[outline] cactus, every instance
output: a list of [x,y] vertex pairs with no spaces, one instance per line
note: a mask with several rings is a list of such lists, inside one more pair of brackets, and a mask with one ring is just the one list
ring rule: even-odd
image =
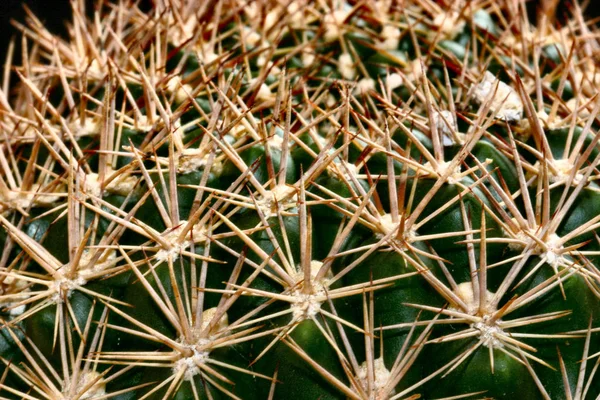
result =
[[599,165],[597,39],[575,2],[560,23],[550,2],[543,2],[537,20],[529,22],[524,1],[243,1],[159,1],[147,12],[131,1],[98,1],[94,10],[86,9],[83,0],[73,0],[68,39],[53,36],[33,14],[21,25],[23,57],[15,61],[11,44],[0,94],[0,242],[1,364],[0,397],[35,399],[414,399],[418,398],[593,399],[600,396],[600,266],[600,189],[597,183]]

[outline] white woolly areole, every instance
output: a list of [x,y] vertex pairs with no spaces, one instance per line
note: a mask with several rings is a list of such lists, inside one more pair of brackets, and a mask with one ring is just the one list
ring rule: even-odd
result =
[[95,118],[89,118],[89,117],[85,119],[82,126],[80,119],[69,124],[69,128],[72,132],[75,137],[90,136],[94,136],[99,134],[101,129],[100,122]]
[[249,19],[249,20],[253,20],[259,18],[260,16],[259,11],[261,10],[259,9],[260,5],[256,2],[250,2],[244,6],[242,10],[245,12]]
[[206,234],[207,232],[205,227],[196,224],[192,228],[186,235],[184,239],[179,239],[188,222],[183,219],[176,228],[166,230],[161,236],[165,241],[169,243],[170,247],[169,249],[162,249],[157,252],[155,256],[156,260],[161,262],[167,260],[170,254],[173,260],[177,259],[180,252],[188,248],[192,243],[192,239],[194,243],[199,243],[204,241],[207,239]]
[[392,25],[385,25],[382,30],[381,35],[382,39],[380,47],[385,50],[394,50],[398,49],[401,33],[400,29]]
[[[184,376],[187,381],[192,381],[195,375],[200,374],[200,369],[198,365],[206,363],[209,360],[210,350],[207,345],[214,339],[215,335],[210,335],[207,337],[194,338],[195,343],[186,343],[183,337],[178,341],[191,351],[192,355],[187,357],[182,357],[174,363],[173,371],[174,375],[184,368],[185,371]],[[217,308],[215,307],[203,311],[202,316],[202,324],[199,330],[194,333],[201,334],[209,325],[212,320],[217,313]],[[213,327],[210,331],[216,333],[221,332],[229,326],[227,313],[223,313],[218,322]]]
[[[263,101],[266,101],[274,99],[275,95],[271,92],[271,90],[267,84],[263,82],[263,83],[260,84],[256,93],[256,98]],[[255,85],[257,81],[257,77],[249,81],[250,85]]]
[[482,343],[485,347],[492,348],[499,348],[504,347],[504,344],[497,338],[504,333],[502,329],[496,324],[488,324],[485,322],[478,322],[473,324],[472,323],[472,327],[480,331],[479,338]]
[[402,77],[397,73],[393,73],[388,76],[386,76],[386,85],[389,89],[393,90],[403,85],[404,81]]
[[[532,239],[532,237],[536,237],[538,232],[539,228],[531,228],[533,229],[520,230],[515,234],[511,232],[510,235],[515,237],[520,242],[511,242],[508,247],[512,250],[521,250],[533,241],[535,245],[532,251],[532,254],[540,256],[545,259],[547,263],[554,267],[556,267],[564,261],[563,252],[564,246],[563,246],[561,237],[554,233],[549,235],[545,240],[541,238]],[[516,222],[515,218],[512,220]]]
[[295,288],[290,294],[295,300],[290,307],[293,312],[293,316],[294,320],[304,320],[314,317],[320,311],[323,300],[326,295],[326,290],[329,285],[329,279],[332,277],[330,269],[328,276],[319,281],[315,279],[319,271],[323,265],[323,262],[313,260],[310,262],[311,282],[312,289],[311,293],[303,293],[304,281],[304,274],[301,270],[293,278],[297,284]]
[[299,292],[293,294],[295,301],[291,305],[292,312],[294,320],[302,320],[309,319],[315,316],[321,309],[322,301],[316,299],[314,294],[306,294]]
[[[563,182],[567,181],[573,172],[575,166],[570,160],[566,159],[553,160],[551,164],[558,172],[554,174],[551,173],[550,180],[553,183]],[[584,175],[580,173],[576,172],[571,185],[576,186],[584,179]]]
[[[574,172],[575,166],[569,159],[555,159],[553,160],[545,160],[544,162],[548,164],[548,170],[549,180],[551,184],[559,185],[568,182],[572,173]],[[579,185],[584,177],[583,173],[576,172],[571,182],[571,186],[575,186]],[[539,161],[534,164],[534,170],[541,174],[542,167]],[[537,172],[531,172],[527,174],[527,178],[528,178]]]
[[[211,153],[202,148],[185,148],[178,157],[178,162],[177,169],[179,173],[186,174],[200,170],[206,166]],[[219,160],[215,159],[214,160],[211,167],[211,173],[220,174],[222,170],[222,164]]]
[[545,243],[545,251],[541,254],[548,264],[555,268],[561,264],[564,260],[562,253],[563,246],[562,245],[561,238],[556,234],[551,234],[548,238]]
[[[551,121],[548,114],[543,110],[541,110],[536,113],[535,119],[536,117],[539,123],[542,128],[549,128],[550,130],[557,129],[561,127],[561,119],[558,117]],[[530,137],[533,132],[533,129],[530,122],[529,118],[524,118],[518,123],[522,131],[518,132],[520,137],[525,141]],[[581,112],[577,116],[582,116]]]
[[126,196],[134,191],[139,179],[138,177],[131,175],[121,174],[116,178],[109,182],[106,187],[106,191],[113,194],[117,194],[122,196]]
[[589,99],[584,97],[584,95],[579,95],[579,103],[577,98],[573,98],[569,99],[566,103],[567,108],[572,112],[577,111],[577,116],[581,118],[585,118],[590,116],[590,111],[586,107],[582,107],[589,102]]
[[274,134],[268,138],[267,141],[269,148],[274,149],[281,151],[282,151],[284,142],[284,138],[276,134]]
[[134,123],[135,129],[136,129],[144,133],[148,132],[149,131],[153,128],[154,124],[147,115],[141,115],[136,117],[135,124]]
[[525,48],[529,48],[534,42],[536,47],[541,48],[547,46],[559,45],[561,53],[566,57],[565,51],[562,47],[565,35],[569,35],[569,27],[567,26],[561,29],[553,29],[552,32],[546,32],[540,36],[539,31],[531,30],[524,30],[519,33],[519,35],[503,35],[502,41],[504,48],[509,48],[516,54],[522,54]]
[[523,110],[523,104],[517,92],[511,87],[498,79],[490,72],[486,71],[481,82],[471,87],[471,95],[477,103],[483,105],[490,102],[490,110],[495,113],[495,117],[506,122],[513,122],[522,120]]
[[278,11],[277,9],[271,11],[265,16],[264,25],[265,30],[269,30],[270,29],[280,20],[282,16],[279,9]]
[[346,53],[342,53],[338,59],[338,69],[341,75],[344,79],[351,80],[355,78],[356,74],[356,70],[354,66],[354,63],[350,54]]
[[265,195],[256,201],[258,206],[266,218],[277,215],[278,209],[284,210],[297,207],[298,197],[295,189],[285,185],[277,185],[271,190],[265,191]]
[[326,170],[329,176],[336,177],[341,173],[344,178],[350,183],[354,182],[354,180],[358,180],[358,174],[360,168],[353,164],[345,161],[335,161],[337,168],[330,167]]
[[546,126],[549,125],[549,116],[545,110],[541,110],[537,112],[536,115],[542,126]]
[[85,175],[85,179],[84,188],[85,193],[92,195],[96,197],[100,197],[102,193],[101,185],[98,174],[94,173],[90,173]]
[[288,4],[287,11],[287,15],[289,19],[290,25],[291,27],[296,29],[300,28],[304,25],[305,17],[303,10],[302,11],[301,6],[305,5],[306,1],[294,1]]
[[14,276],[5,276],[0,285],[0,295],[5,295],[9,293],[19,292],[20,291],[27,286],[27,282],[23,280],[19,279]]
[[[76,393],[81,395],[78,398],[81,400],[91,400],[99,398],[106,394],[106,383],[104,379],[100,377],[102,375],[95,371],[88,371],[79,375],[79,381],[77,382],[77,386]],[[86,387],[93,382],[95,382],[92,386],[87,389],[83,394],[82,393]],[[67,394],[70,390],[68,389],[63,391]]]
[[[247,128],[244,124],[240,122],[233,126],[228,133],[228,135],[236,139],[237,140],[241,139],[247,132]],[[219,121],[217,125],[222,127],[223,123],[224,122],[220,121]]]
[[88,281],[82,276],[79,273],[76,278],[72,279],[67,278],[63,277],[56,280],[52,283],[52,286],[54,293],[51,298],[51,301],[57,304],[63,303],[64,298],[70,298],[73,291],[78,287],[84,286]]
[[255,47],[260,44],[262,40],[262,36],[259,33],[248,27],[244,27],[244,33],[243,38],[245,43],[251,47]]
[[[398,216],[398,221],[394,224],[392,216],[389,212],[385,214],[380,216],[378,221],[380,230],[375,236],[379,239],[386,236],[392,232],[396,232],[399,228],[401,216]],[[406,243],[412,243],[416,241],[418,236],[417,232],[413,229],[405,229],[404,234],[402,238]],[[405,243],[396,243],[401,249],[406,250]],[[394,237],[390,238],[394,240]]]
[[[457,287],[453,292],[468,306],[467,314],[473,315],[477,314],[479,310],[479,296],[476,297],[473,288],[473,284],[470,282],[464,282],[457,285]],[[483,309],[488,313],[492,313],[496,311],[496,310],[489,307],[487,305],[492,299],[495,294],[491,292],[486,290],[486,297],[485,295],[486,307]]]
[[[116,194],[126,196],[133,191],[138,181],[137,177],[130,175],[121,174],[121,175],[110,181],[104,188],[108,193]],[[98,174],[94,173],[89,173],[85,175],[85,182],[84,187],[85,193],[98,197],[102,195],[101,183]],[[105,176],[110,176],[113,171],[112,169],[107,169]]]
[[171,136],[172,136],[174,140],[182,142],[185,134],[184,130],[181,124],[181,120],[177,120],[172,122],[170,128],[172,129]]
[[447,13],[443,12],[438,14],[434,17],[433,24],[443,35],[445,37],[451,39],[453,38],[462,32],[465,26],[465,21],[460,19],[460,14],[454,11],[451,11]]
[[[214,307],[204,310],[202,314],[202,323],[199,331],[204,331],[210,324],[218,312],[218,307]],[[224,330],[229,326],[228,317],[227,313],[223,313],[217,322],[210,331],[216,333],[220,332]]]
[[199,62],[205,65],[211,63],[219,57],[215,52],[213,43],[203,43],[201,44],[197,44],[194,49],[195,50],[195,54]]
[[584,94],[589,97],[593,97],[597,93],[597,89],[600,84],[600,74],[597,69],[596,65],[588,62],[583,65],[575,70],[575,80],[579,83]]
[[301,60],[304,67],[308,67],[312,65],[314,62],[316,58],[314,53],[312,49],[309,50],[311,51],[303,51],[301,55]]
[[458,129],[456,117],[451,111],[447,110],[443,110],[439,111],[433,110],[432,117],[433,122],[435,125],[439,134],[441,134],[442,140],[442,144],[445,146],[451,146],[458,143],[456,143],[455,135],[459,136]]
[[329,93],[326,98],[325,101],[325,105],[330,108],[334,107],[337,103],[337,101],[335,97],[330,93]]
[[386,235],[393,231],[394,231],[398,228],[399,222],[394,223],[392,215],[389,213],[385,214],[379,218],[379,222],[381,226],[384,235]]
[[33,200],[33,205],[43,206],[47,206],[51,205],[55,203],[61,199],[61,197],[53,193],[46,193],[40,192],[41,185],[36,183],[31,186],[31,191],[36,193]]
[[408,77],[409,81],[416,83],[416,82],[420,82],[423,75],[425,71],[424,72],[424,67],[420,59],[416,59],[409,63],[409,70]]
[[247,46],[254,47],[258,46],[261,42],[262,38],[261,34],[257,32],[253,29],[248,27],[244,27],[243,30],[243,39]]
[[[424,166],[429,170],[434,170],[436,174],[432,176],[427,170],[419,170],[419,174],[423,176],[428,177],[436,178],[446,174],[451,166],[452,162],[448,161],[446,162],[439,162],[437,168],[434,168],[430,162],[425,163]],[[450,184],[455,184],[459,182],[462,177],[461,174],[461,168],[459,163],[449,174],[446,181]]]
[[375,82],[373,79],[366,77],[368,78],[363,78],[357,82],[357,83],[354,89],[354,94],[361,94],[366,93],[370,91],[375,90]]
[[195,347],[191,347],[193,354],[192,356],[179,359],[174,363],[173,372],[175,374],[181,370],[185,370],[184,379],[188,381],[193,381],[194,377],[200,373],[200,369],[198,364],[204,364],[208,360],[210,352],[208,351],[198,351]]
[[13,276],[5,276],[2,282],[0,282],[0,295],[5,296],[10,296],[11,301],[0,302],[0,308],[5,310],[10,319],[17,317],[24,313],[26,309],[26,305],[15,306],[21,301],[30,297],[28,293],[30,290],[27,286],[28,282],[24,280],[16,278]]
[[[479,331],[479,338],[483,345],[487,347],[496,348],[503,347],[503,343],[497,337],[504,333],[497,323],[499,319],[495,321],[490,321],[490,317],[498,310],[490,305],[491,301],[495,294],[486,290],[485,300],[486,304],[483,310],[484,314],[481,321],[471,324],[471,327]],[[479,300],[479,296],[475,296],[472,282],[463,282],[453,291],[468,307],[467,313],[471,315],[477,315],[480,313]],[[458,309],[454,304],[450,308],[455,310]],[[460,311],[466,311],[461,309]]]
[[[374,393],[376,393],[383,389],[388,383],[391,377],[391,373],[385,366],[384,362],[383,357],[379,357],[373,361],[373,373],[374,379],[371,385],[372,391]],[[369,387],[368,380],[368,361],[364,361],[360,366],[357,372],[356,376],[361,383],[363,388],[365,390]],[[394,391],[386,394],[390,395],[394,394]]]
[[95,57],[90,63],[88,57],[84,58],[83,57],[83,61],[80,66],[81,70],[86,72],[86,76],[88,80],[98,80],[102,79],[105,75],[107,70],[105,66],[103,66]]
[[281,72],[281,69],[277,66],[276,66],[274,62],[268,59],[267,55],[263,54],[259,55],[256,61],[256,63],[258,67],[262,67],[266,66],[270,70],[272,74],[277,74]]
[[8,316],[9,314],[9,319],[15,318],[23,314],[26,310],[26,306],[27,305],[23,304],[16,306],[16,302],[12,302],[8,303],[2,303],[2,307],[3,307],[7,308]]
[[219,58],[219,56],[213,51],[204,51],[203,53],[197,52],[197,55],[200,61],[205,64],[209,64]]
[[509,249],[515,251],[521,250],[525,248],[527,243],[531,240],[530,238],[525,231],[521,230],[515,234],[515,239],[519,241],[520,242],[510,242],[508,245]]
[[91,276],[104,270],[114,265],[115,260],[117,259],[116,250],[104,251],[103,253],[95,263],[91,263],[98,253],[99,250],[94,250],[84,249],[79,261],[78,272],[81,277],[87,280]]
[[189,17],[182,24],[175,21],[174,15],[169,15],[169,19],[173,26],[169,31],[169,41],[176,46],[179,46],[189,39],[193,36],[197,28],[197,19],[194,17]]
[[171,93],[175,93],[175,101],[178,103],[182,103],[189,99],[188,93],[190,93],[193,91],[192,87],[188,84],[184,84],[180,76],[174,76],[168,81],[166,86],[167,90]]
[[333,41],[337,39],[341,36],[343,32],[342,28],[344,24],[344,22],[348,15],[348,11],[344,10],[336,10],[331,13],[325,15],[323,18],[324,36],[325,41],[329,42]]
[[5,215],[9,214],[12,210],[20,209],[25,210],[31,206],[40,205],[50,205],[59,200],[59,197],[51,194],[47,195],[41,192],[39,194],[35,193],[40,189],[40,184],[34,184],[30,190],[26,192],[24,192],[17,190],[9,190],[4,186],[0,186],[0,214]]

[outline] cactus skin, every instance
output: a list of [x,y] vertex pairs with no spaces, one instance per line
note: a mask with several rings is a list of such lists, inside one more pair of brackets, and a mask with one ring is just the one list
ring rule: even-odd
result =
[[83,0],[74,0],[69,40],[53,37],[33,15],[21,26],[25,54],[20,61],[7,54],[8,73],[0,89],[0,357],[2,398],[101,399],[392,399],[401,398],[594,399],[600,396],[600,252],[599,123],[597,41],[576,3],[562,26],[547,1],[535,21],[527,21],[524,2],[371,1],[159,1],[145,14],[132,2],[99,0],[88,21]]

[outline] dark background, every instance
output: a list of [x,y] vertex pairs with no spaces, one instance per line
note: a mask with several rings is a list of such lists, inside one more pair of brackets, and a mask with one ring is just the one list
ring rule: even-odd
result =
[[[66,35],[65,22],[71,19],[71,9],[69,0],[0,0],[0,65],[4,64],[7,48],[11,37],[16,36],[17,31],[10,23],[11,19],[23,22],[25,17],[25,13],[23,9],[23,5],[29,7],[36,16],[54,33]],[[591,0],[591,4],[586,12],[591,19],[600,15],[600,8],[597,3],[598,0]],[[565,13],[566,7],[575,0],[562,0],[557,10],[557,15],[561,16]],[[86,0],[87,8],[87,13],[93,13],[93,8],[94,0]],[[152,2],[152,0],[139,0],[143,8],[147,8]],[[532,17],[534,14],[537,1],[529,1]],[[15,63],[20,64],[20,60]]]
[[[11,23],[11,19],[23,23],[24,23],[26,14],[24,10],[24,6],[28,7],[39,20],[53,33],[65,36],[68,34],[64,22],[71,22],[71,6],[69,0],[0,0],[0,72],[2,71],[9,43],[12,37],[16,37],[16,53],[15,64],[20,65],[20,36],[18,31]],[[85,0],[87,13],[91,16],[93,15],[95,0]],[[143,9],[147,9],[152,4],[152,0],[137,0],[137,2]]]
[[15,35],[17,31],[10,23],[11,18],[24,23],[25,13],[22,5],[27,5],[39,19],[48,24],[52,31],[57,33],[66,34],[63,21],[70,18],[71,14],[71,9],[69,0],[0,0],[0,57],[4,62],[4,56],[11,36]]
[[52,32],[57,34],[66,35],[65,23],[63,21],[71,19],[71,8],[69,0],[0,0],[0,72],[4,70],[4,64],[9,43],[12,37],[16,37],[16,57],[12,59],[16,65],[20,65],[20,36],[17,29],[11,23],[11,18],[24,24],[25,18],[25,14],[23,5],[26,5],[41,21],[45,23]]

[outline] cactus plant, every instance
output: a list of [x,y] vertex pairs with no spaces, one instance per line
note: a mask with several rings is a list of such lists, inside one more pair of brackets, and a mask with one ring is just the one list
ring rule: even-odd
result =
[[551,2],[544,2],[536,21],[528,20],[525,1],[244,1],[159,1],[146,13],[134,1],[97,1],[94,10],[86,9],[84,0],[73,0],[68,40],[53,36],[33,14],[21,25],[23,57],[15,61],[11,44],[0,94],[0,270],[2,398],[97,399],[414,399],[418,398],[591,399],[600,397],[600,236],[599,150],[597,36],[576,2],[559,23]]

